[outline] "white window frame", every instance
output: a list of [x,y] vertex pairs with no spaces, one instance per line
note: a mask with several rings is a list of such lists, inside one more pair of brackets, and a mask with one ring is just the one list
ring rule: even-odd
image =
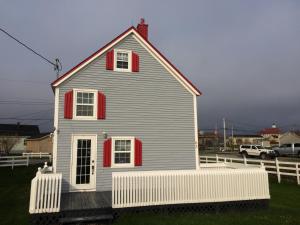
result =
[[[115,49],[114,52],[114,71],[123,72],[132,72],[132,51],[128,50],[120,49]],[[117,68],[117,53],[127,53],[128,55],[128,69],[121,68]]]
[[[134,167],[134,157],[135,141],[135,137],[129,136],[120,136],[116,137],[111,137],[112,141],[112,148],[111,167],[114,168],[130,168]],[[115,141],[117,140],[130,140],[131,142],[130,160],[130,163],[124,163],[118,164],[120,163],[115,163]]]
[[[73,97],[73,104],[74,108],[73,113],[73,119],[78,120],[97,120],[97,111],[98,105],[97,107],[98,99],[98,90],[90,89],[73,89],[74,96]],[[77,111],[77,96],[78,92],[83,93],[94,93],[93,114],[93,116],[78,116],[76,115]]]

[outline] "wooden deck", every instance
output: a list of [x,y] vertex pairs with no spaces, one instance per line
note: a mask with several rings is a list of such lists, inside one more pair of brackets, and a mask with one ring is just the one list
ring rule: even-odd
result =
[[104,192],[78,192],[62,193],[61,198],[61,211],[69,211],[80,210],[101,209],[105,209],[112,208],[112,195],[111,191],[108,191]]

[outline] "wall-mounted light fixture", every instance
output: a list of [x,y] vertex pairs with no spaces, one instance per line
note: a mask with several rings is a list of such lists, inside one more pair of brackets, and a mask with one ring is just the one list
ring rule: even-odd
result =
[[101,133],[103,134],[103,138],[106,139],[107,139],[107,135],[108,136],[106,132],[104,131]]

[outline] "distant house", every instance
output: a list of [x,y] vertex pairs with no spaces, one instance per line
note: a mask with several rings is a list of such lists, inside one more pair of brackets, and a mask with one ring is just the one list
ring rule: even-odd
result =
[[300,143],[300,132],[298,131],[288,131],[290,132],[286,132],[281,135],[279,139],[279,145],[286,144],[296,143]]
[[259,133],[264,139],[264,145],[267,147],[278,146],[279,144],[279,139],[281,134],[281,130],[275,126],[277,125],[275,124],[273,124],[271,128],[266,128],[260,131]]
[[11,153],[15,154],[24,152],[26,149],[26,142],[25,140],[29,137],[40,134],[39,127],[36,125],[22,125],[19,123],[15,124],[0,124],[0,151],[3,153]]
[[245,144],[262,145],[263,139],[264,138],[260,135],[252,134],[237,134],[232,137],[230,137],[229,136],[228,141],[231,146],[233,145],[235,149],[239,147],[240,145]]
[[220,135],[216,132],[202,132],[200,131],[198,135],[199,149],[200,150],[218,150],[218,149],[220,146],[222,139]]
[[43,153],[51,153],[52,155],[53,144],[52,139],[52,135],[49,133],[43,133],[33,136],[30,137],[26,139],[26,152],[38,153],[42,152]]

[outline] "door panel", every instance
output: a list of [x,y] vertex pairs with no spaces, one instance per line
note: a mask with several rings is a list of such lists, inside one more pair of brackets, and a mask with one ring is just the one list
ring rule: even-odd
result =
[[71,174],[71,178],[72,190],[94,190],[96,187],[96,145],[97,137],[91,135],[89,136],[77,135],[73,137],[72,159]]

